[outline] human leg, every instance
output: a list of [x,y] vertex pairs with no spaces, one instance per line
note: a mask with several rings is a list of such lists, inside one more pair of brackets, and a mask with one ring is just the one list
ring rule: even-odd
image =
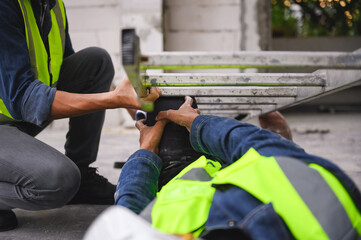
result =
[[[110,91],[109,90],[114,74],[114,69],[109,55],[104,50],[97,48],[88,48],[72,55],[64,60],[56,89],[74,93],[97,93]],[[83,116],[70,118],[69,123],[69,130],[67,134],[65,147],[66,155],[76,163],[81,168],[86,167],[97,159],[98,147],[105,114],[105,111],[100,111],[95,113],[89,114]]]
[[[113,204],[113,195],[115,191],[115,186],[111,184],[104,178],[96,173],[96,169],[88,167],[97,159],[99,143],[105,115],[105,111],[99,111],[94,113],[82,116],[70,118],[69,123],[69,130],[66,136],[65,150],[65,154],[76,163],[80,170],[82,177],[82,181],[79,193],[71,203]],[[99,48],[87,48],[72,55],[65,59],[62,66],[57,88],[59,90],[75,93],[97,93],[109,91],[114,74],[114,68],[110,56],[106,51]],[[102,191],[98,191],[101,187]]]
[[[49,209],[63,206],[74,196],[78,189],[80,181],[80,176],[79,171],[75,164],[68,158],[64,155],[46,144],[24,133],[13,126],[0,125],[0,218],[0,230],[2,222],[6,225],[9,221],[3,221],[2,218],[10,218],[13,222],[15,216],[9,210],[16,208],[31,210]],[[5,228],[2,230],[9,230]]]
[[[175,176],[188,165],[192,162],[198,159],[202,154],[195,151],[192,147],[189,140],[189,133],[186,128],[178,125],[174,123],[168,123],[165,128],[163,134],[162,138],[159,145],[159,156],[163,162],[163,168],[161,174],[159,178],[159,189]],[[155,101],[154,106],[154,111],[147,114],[147,119],[146,124],[150,126],[155,124],[155,119],[159,112],[171,109],[177,110],[184,102],[184,97],[161,97]],[[193,107],[197,108],[196,100],[193,103]]]
[[11,126],[0,125],[1,132],[0,139],[0,209],[4,210],[8,209],[19,208],[27,210],[35,210],[48,209],[63,206],[73,197],[79,186],[80,180],[80,176],[79,171],[74,163],[68,158],[53,148],[42,142],[20,131],[16,128]]

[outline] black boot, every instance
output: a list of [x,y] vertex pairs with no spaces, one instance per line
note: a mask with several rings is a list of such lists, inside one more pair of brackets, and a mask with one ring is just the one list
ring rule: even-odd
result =
[[0,210],[0,232],[6,231],[14,229],[18,226],[18,224],[16,216],[14,212],[10,210]]
[[[170,122],[165,127],[162,138],[159,145],[159,156],[162,160],[163,164],[163,168],[160,175],[158,185],[159,189],[174,177],[188,165],[199,158],[202,154],[195,151],[190,144],[189,133],[187,129],[174,123]],[[154,104],[154,111],[150,113],[147,113],[146,125],[152,126],[156,123],[155,119],[159,112],[171,109],[176,110],[185,102],[184,97],[159,97]],[[197,108],[196,102],[194,100],[192,108]]]
[[116,186],[112,184],[105,178],[97,173],[97,168],[87,167],[89,168],[80,169],[81,175],[81,183],[78,192],[72,200],[67,204],[89,204],[110,205],[114,205],[114,195],[116,188]]

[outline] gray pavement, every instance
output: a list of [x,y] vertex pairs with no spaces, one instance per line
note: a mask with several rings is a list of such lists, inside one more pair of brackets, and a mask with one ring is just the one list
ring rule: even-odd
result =
[[[337,164],[350,175],[360,189],[361,183],[361,113],[337,114],[301,114],[289,113],[284,115],[289,123],[293,133],[294,141],[302,147],[308,152],[325,158]],[[57,209],[44,211],[33,212],[15,209],[19,222],[19,226],[16,230],[0,233],[0,240],[28,240],[51,239],[74,240],[82,238],[86,230],[95,217],[104,210],[107,206],[84,205],[72,205]],[[108,178],[112,183],[116,184],[120,171],[119,169],[114,169],[112,164],[116,161],[125,161],[138,148],[138,131],[134,128],[122,128],[105,128],[103,132],[97,162],[92,165],[98,168],[100,173]],[[62,152],[65,136],[65,131],[57,129],[48,128],[37,137]],[[250,123],[258,124],[257,120],[251,120]]]

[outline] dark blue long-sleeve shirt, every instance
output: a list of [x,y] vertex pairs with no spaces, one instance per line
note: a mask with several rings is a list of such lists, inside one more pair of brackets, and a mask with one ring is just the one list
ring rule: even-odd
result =
[[[18,1],[14,0],[0,0],[0,98],[2,99],[11,115],[16,119],[32,123],[41,126],[49,117],[56,89],[48,86],[36,79],[32,71],[30,61],[25,32],[25,28],[23,16]],[[48,41],[47,37],[52,25],[50,14],[50,10],[55,4],[55,0],[32,0],[33,11],[44,43],[48,50]],[[66,26],[66,40],[64,58],[74,53],[68,31],[68,26]],[[47,3],[48,8],[44,8]],[[43,15],[43,23],[41,21]]]

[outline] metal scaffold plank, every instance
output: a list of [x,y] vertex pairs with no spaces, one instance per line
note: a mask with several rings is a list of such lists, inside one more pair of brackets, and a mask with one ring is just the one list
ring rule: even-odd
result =
[[256,109],[269,108],[267,107],[275,108],[276,106],[275,104],[263,105],[256,105],[238,104],[236,105],[234,104],[230,105],[200,105],[197,107],[201,110],[243,110]]
[[295,97],[251,97],[253,98],[245,97],[207,97],[197,96],[197,101],[198,105],[207,104],[280,104],[282,105],[290,103],[295,101]]
[[160,87],[175,86],[275,86],[325,86],[326,74],[300,73],[292,73],[294,74],[286,73],[226,73],[228,74],[211,73],[207,74],[203,73],[162,73],[160,74],[149,74],[144,76],[143,79],[145,86],[156,86]]
[[250,110],[207,110],[201,111],[201,114],[208,115],[225,116],[234,118],[240,115],[245,115],[247,116],[244,120],[261,115],[263,113],[261,109],[254,109]]
[[200,109],[201,114],[206,114],[222,116],[226,116],[235,118],[236,117],[240,115],[245,115],[242,119],[242,120],[246,120],[260,115],[265,113],[274,111],[275,110],[279,108],[275,105],[254,105],[248,107],[250,108],[246,109],[238,109],[234,110],[226,109],[219,110],[221,109]]
[[341,90],[349,88],[353,86],[361,85],[361,70],[328,70],[319,70],[314,73],[324,72],[327,76],[326,86],[321,88],[321,90],[317,90],[317,87],[312,88],[300,87],[298,89],[298,94],[294,102],[285,105],[280,107],[289,107],[309,101]]
[[345,69],[361,69],[361,53],[356,51],[354,52],[330,52],[278,51],[262,51],[256,52],[248,51],[244,52],[168,52],[144,54],[141,64],[142,69],[175,69],[210,68],[284,68],[303,67],[322,68]]
[[165,96],[184,96],[188,95],[193,96],[234,96],[232,97],[241,96],[245,97],[262,96],[295,97],[297,96],[297,87],[251,87],[247,86],[243,87],[201,87],[195,86],[193,87],[161,87],[162,95]]

